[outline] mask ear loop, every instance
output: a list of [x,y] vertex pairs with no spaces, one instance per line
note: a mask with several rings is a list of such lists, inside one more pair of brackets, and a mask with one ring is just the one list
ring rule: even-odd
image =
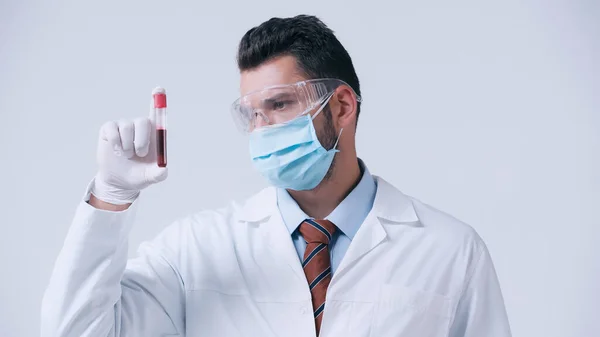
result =
[[339,141],[340,140],[343,129],[342,127],[340,130],[340,132],[336,141],[334,145],[333,150],[338,151],[340,151],[336,149]]

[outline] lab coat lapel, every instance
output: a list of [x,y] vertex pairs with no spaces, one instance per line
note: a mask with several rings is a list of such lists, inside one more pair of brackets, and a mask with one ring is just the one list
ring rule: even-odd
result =
[[279,212],[273,212],[267,221],[260,226],[262,234],[266,244],[273,254],[273,258],[278,259],[282,259],[293,271],[298,277],[305,281],[306,277],[303,270],[296,250],[289,232]]
[[333,276],[332,283],[338,276],[343,274],[346,269],[350,267],[360,258],[379,245],[386,237],[386,233],[383,227],[375,215],[371,211],[355,235],[353,239]]
[[256,223],[261,236],[265,245],[272,253],[272,258],[280,260],[287,264],[300,279],[306,282],[306,278],[290,234],[284,223],[277,206],[276,196],[276,192],[274,188],[268,187],[248,199],[241,209],[238,216],[240,221],[245,222]]
[[[357,232],[333,277],[332,283],[359,259],[382,243],[387,236],[384,225],[405,224],[418,224],[419,220],[411,200],[400,191],[383,179],[374,175],[377,185],[377,190],[373,206],[366,219]],[[290,235],[277,208],[276,193],[274,188],[270,187],[263,190],[248,200],[239,213],[241,221],[257,223],[266,246],[272,251],[274,259],[282,259],[300,279],[305,280],[305,275]]]
[[338,278],[359,259],[382,243],[386,239],[387,235],[384,225],[402,224],[413,224],[419,221],[415,211],[411,200],[400,191],[383,179],[374,175],[377,183],[377,190],[372,210],[368,215],[364,222],[358,230],[332,279],[332,283]]

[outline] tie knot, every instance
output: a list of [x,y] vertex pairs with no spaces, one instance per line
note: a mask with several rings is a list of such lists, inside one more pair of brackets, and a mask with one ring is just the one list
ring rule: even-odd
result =
[[307,243],[320,243],[329,244],[334,233],[337,227],[330,221],[326,220],[322,220],[306,219],[300,226],[299,230],[301,234]]

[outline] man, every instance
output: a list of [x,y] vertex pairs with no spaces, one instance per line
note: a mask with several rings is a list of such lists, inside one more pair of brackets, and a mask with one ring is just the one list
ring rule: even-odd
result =
[[127,241],[140,191],[167,178],[167,168],[157,167],[151,118],[106,123],[101,129],[98,150],[99,169],[79,206],[57,262],[42,304],[42,336],[332,336],[507,337],[511,334],[495,270],[485,244],[471,227],[401,192],[380,177],[372,175],[363,161],[356,156],[355,134],[360,108],[360,87],[351,58],[329,28],[314,16],[272,19],[248,31],[241,40],[237,58],[241,76],[241,96],[232,106],[233,116],[241,131],[249,133],[251,159],[256,168],[272,185],[242,203],[182,218],[166,228],[156,239],[141,246],[137,257],[127,261]]

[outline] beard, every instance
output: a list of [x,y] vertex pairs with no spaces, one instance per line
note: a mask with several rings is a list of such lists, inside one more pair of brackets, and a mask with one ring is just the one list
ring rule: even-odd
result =
[[[332,116],[331,111],[328,105],[324,109],[323,113],[325,120],[323,127],[322,132],[318,133],[317,136],[322,145],[326,150],[330,150],[336,145],[337,139],[337,133],[333,124]],[[333,160],[323,180],[326,181],[330,179],[333,173],[334,168],[336,163],[337,156],[334,156]]]

